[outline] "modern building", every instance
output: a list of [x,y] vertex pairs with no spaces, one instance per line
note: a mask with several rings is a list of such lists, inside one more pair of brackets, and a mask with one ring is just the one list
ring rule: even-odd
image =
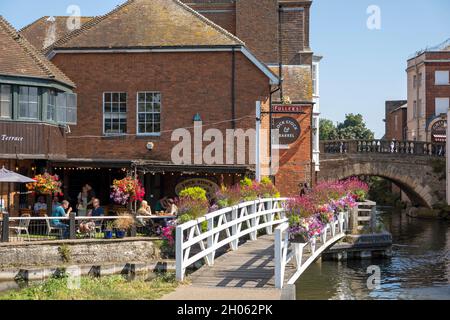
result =
[[385,135],[383,139],[388,140],[392,140],[403,141],[407,140],[407,100],[397,100],[395,101],[386,101],[385,108]]
[[[75,84],[22,36],[0,15],[0,41],[2,45],[0,51],[0,166],[30,176],[50,168],[49,162],[66,158],[66,138],[70,126],[77,124],[77,100],[74,92]],[[33,199],[24,193],[24,186],[13,184],[0,183],[0,211],[5,210],[13,214],[33,203]]]
[[408,112],[407,133],[409,140],[430,141],[435,141],[442,140],[442,129],[445,125],[447,110],[449,109],[450,101],[450,39],[433,48],[426,49],[419,52],[412,58],[407,61],[408,97],[407,95],[408,103],[407,108]]

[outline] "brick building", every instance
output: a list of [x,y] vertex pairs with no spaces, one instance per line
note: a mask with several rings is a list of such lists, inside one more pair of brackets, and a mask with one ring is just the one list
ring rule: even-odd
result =
[[449,78],[450,68],[450,39],[439,46],[421,51],[412,58],[408,60],[406,69],[408,82],[408,139],[413,140],[442,142],[442,131],[446,118],[446,114],[450,104],[450,82]]
[[[78,102],[78,124],[70,126],[71,133],[67,138],[67,158],[52,162],[53,168],[65,177],[66,192],[74,197],[83,183],[91,182],[103,200],[107,201],[111,180],[137,163],[147,190],[151,190],[148,200],[153,201],[164,195],[174,196],[178,185],[195,180],[215,186],[223,182],[227,184],[235,183],[244,175],[253,174],[255,167],[247,164],[208,164],[203,161],[175,164],[171,161],[172,151],[179,141],[172,141],[172,131],[182,127],[194,135],[196,120],[202,120],[204,132],[211,127],[219,129],[225,135],[227,129],[255,129],[255,103],[262,102],[262,128],[269,129],[287,117],[298,122],[299,138],[284,145],[273,145],[280,153],[280,168],[274,180],[285,195],[298,193],[298,183],[311,182],[313,169],[312,159],[313,127],[312,66],[313,54],[309,48],[309,13],[311,1],[242,0],[236,1],[184,1],[187,5],[175,0],[130,0],[103,16],[87,18],[80,28],[68,33],[61,33],[45,51],[48,57],[77,84]],[[269,114],[272,104],[284,107],[296,106],[297,113]],[[41,32],[49,26],[33,24],[21,32]],[[287,99],[293,102],[286,105]]]
[[397,100],[395,101],[386,101],[385,110],[385,134],[384,139],[389,140],[405,141],[407,138],[407,100]]
[[[66,147],[67,125],[76,124],[76,96],[73,92],[75,85],[67,76],[51,63],[9,24],[4,18],[0,15],[0,41],[2,45],[0,49],[0,166],[30,177],[49,168],[49,162],[66,158]],[[26,194],[25,185],[0,183],[0,213],[6,211],[14,215],[33,204],[35,199],[30,195]]]

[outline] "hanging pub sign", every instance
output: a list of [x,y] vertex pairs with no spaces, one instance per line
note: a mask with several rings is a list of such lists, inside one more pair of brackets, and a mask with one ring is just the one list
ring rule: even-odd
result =
[[208,200],[209,199],[214,199],[216,195],[216,193],[219,189],[219,186],[214,182],[208,179],[200,178],[194,178],[192,179],[187,179],[182,181],[176,185],[175,189],[175,193],[178,195],[183,190],[187,188],[194,187],[199,187],[203,188],[206,192]]
[[279,145],[289,145],[295,143],[299,137],[301,133],[301,129],[300,125],[297,120],[291,117],[284,117],[280,118],[273,118],[273,124],[272,128],[275,130],[279,130]]
[[271,112],[276,113],[304,113],[304,109],[310,107],[310,106],[303,105],[289,104],[272,104]]
[[432,142],[437,143],[445,143],[446,141],[446,121],[444,120],[439,120],[433,124],[431,130],[431,134]]

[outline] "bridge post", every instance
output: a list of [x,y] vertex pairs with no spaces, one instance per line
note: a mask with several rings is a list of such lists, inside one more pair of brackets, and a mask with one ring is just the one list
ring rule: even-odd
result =
[[351,208],[349,212],[349,230],[351,234],[357,234],[358,232],[358,224],[359,226],[358,219],[358,207],[353,207],[355,208]]
[[175,247],[176,263],[176,278],[179,282],[184,280],[184,273],[183,263],[184,261],[182,244],[183,246],[183,231],[182,229],[179,225],[176,229],[176,237],[175,241],[176,249]]
[[[207,238],[207,248],[209,249],[215,246],[214,241],[215,236],[216,235],[212,234]],[[208,226],[207,229],[208,231],[212,231],[214,228],[214,218],[209,218],[207,221]],[[209,265],[213,265],[214,264],[215,252],[216,251],[212,251],[208,256]]]
[[[266,213],[267,221],[268,222],[272,222],[274,219],[274,214],[270,213],[268,213],[267,215]],[[272,235],[273,233],[273,225],[269,225],[271,226],[266,227],[266,232],[268,235]],[[267,202],[267,206],[266,210],[270,211],[271,210],[273,209],[273,200]]]
[[284,279],[284,272],[282,252],[283,244],[283,233],[281,229],[282,228],[276,228],[275,231],[274,255],[275,269],[275,287],[279,289],[283,289]]
[[[249,209],[250,209],[249,215],[256,213],[257,209],[257,205],[255,200],[252,205],[251,205]],[[250,233],[250,238],[252,241],[257,240],[257,230],[254,231]],[[256,218],[252,218],[251,220],[251,224],[252,228],[256,227],[257,223],[257,219]]]
[[[231,217],[231,221],[236,221],[238,218],[238,210],[237,206],[235,206],[232,208]],[[233,240],[230,245],[231,245],[231,250],[235,251],[238,250],[239,240],[240,239],[235,239],[237,240]],[[238,234],[238,225],[234,223],[231,229],[231,235],[234,236]]]

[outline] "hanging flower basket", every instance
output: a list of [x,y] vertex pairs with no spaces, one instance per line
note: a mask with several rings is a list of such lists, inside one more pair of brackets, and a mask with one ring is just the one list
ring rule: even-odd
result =
[[145,191],[141,184],[139,180],[131,177],[127,177],[121,180],[114,180],[110,197],[116,204],[125,205],[131,202],[138,201],[142,201],[145,195]]
[[26,186],[28,190],[38,194],[45,195],[62,195],[62,189],[61,191],[62,183],[60,180],[58,175],[52,175],[48,173],[45,173],[41,175],[37,175],[32,179],[36,182],[27,184]]

